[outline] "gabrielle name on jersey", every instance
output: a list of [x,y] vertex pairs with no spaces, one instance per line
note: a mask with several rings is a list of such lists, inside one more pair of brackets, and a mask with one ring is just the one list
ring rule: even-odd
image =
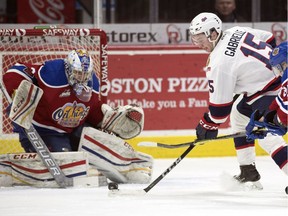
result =
[[[235,54],[235,53],[240,41],[245,33],[246,33],[246,31],[242,31],[236,30],[232,35],[230,38],[225,51],[224,53],[225,55],[233,57]],[[223,37],[227,36],[224,33]]]

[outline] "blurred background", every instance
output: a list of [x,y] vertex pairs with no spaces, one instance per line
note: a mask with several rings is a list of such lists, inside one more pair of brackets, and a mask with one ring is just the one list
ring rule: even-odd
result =
[[[102,23],[172,23],[185,23],[190,22],[193,17],[204,11],[211,12],[215,12],[215,0],[51,0],[0,0],[0,23],[63,23],[93,24],[97,18]],[[287,0],[275,0],[271,1],[263,0],[236,0],[236,12],[244,18],[248,22],[260,22],[287,21]],[[35,16],[30,13],[34,10]]]

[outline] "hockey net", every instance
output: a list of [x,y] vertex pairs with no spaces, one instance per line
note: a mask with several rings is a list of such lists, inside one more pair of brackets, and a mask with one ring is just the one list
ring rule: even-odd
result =
[[[107,40],[106,33],[100,29],[83,29],[61,28],[44,28],[42,29],[0,29],[0,80],[2,84],[2,75],[14,64],[17,62],[40,64],[48,60],[66,57],[69,51],[79,48],[88,50],[93,59],[94,65],[94,70],[99,80],[100,86],[100,90],[99,98],[106,103],[108,91],[108,75],[107,66],[108,62],[107,47]],[[14,134],[11,122],[7,117],[5,111],[8,105],[8,103],[1,90],[0,92],[1,101],[0,108],[0,154],[7,153],[13,153],[23,151],[19,144],[17,134]]]

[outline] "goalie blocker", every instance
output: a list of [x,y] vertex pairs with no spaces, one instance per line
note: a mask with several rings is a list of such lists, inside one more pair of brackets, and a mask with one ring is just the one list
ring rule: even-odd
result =
[[26,129],[29,129],[32,124],[32,120],[36,109],[39,102],[43,94],[43,90],[26,80],[23,80],[20,84],[14,96],[12,106],[10,110],[9,117],[12,121],[16,123],[22,127]]

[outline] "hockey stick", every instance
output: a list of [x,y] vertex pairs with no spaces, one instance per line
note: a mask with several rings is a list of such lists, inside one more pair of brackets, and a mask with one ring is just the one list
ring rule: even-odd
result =
[[[201,145],[207,142],[213,141],[215,140],[219,140],[233,138],[246,136],[246,133],[244,132],[237,132],[237,133],[221,136],[215,138],[209,139],[197,140],[190,142],[174,144],[167,144],[155,142],[149,142],[145,141],[141,142],[138,143],[138,146],[149,147],[153,147],[170,148],[178,148],[185,147],[193,145]],[[256,130],[255,132],[259,131],[260,130]]]
[[122,190],[120,189],[112,190],[111,189],[109,194],[113,196],[114,195],[144,195],[146,194],[157,184],[175,167],[186,157],[186,155],[196,146],[192,144],[169,166],[166,170],[151,183],[145,188],[141,190]]
[[176,165],[180,163],[186,156],[195,146],[196,145],[190,145],[174,162],[157,178],[145,188],[143,190],[147,193],[149,191],[158,183],[175,167],[176,167]]
[[[189,146],[170,166],[159,176],[151,183],[145,188],[141,190],[127,191],[118,189],[116,190],[112,190],[110,191],[110,195],[143,195],[147,193],[157,184],[175,167],[180,163],[195,146],[199,144],[203,144],[210,141],[216,140],[233,138],[245,136],[245,132],[238,132],[240,133],[236,133],[228,135],[217,137],[213,139],[199,140],[194,140],[196,141],[181,144],[175,144],[178,145],[177,149],[181,145],[180,147],[187,146]],[[165,147],[168,144],[164,144]],[[255,131],[259,131],[261,130],[257,130]]]
[[[50,173],[55,180],[59,187],[64,188],[71,186],[73,186],[73,179],[71,178],[66,177],[64,173],[59,166],[52,155],[42,139],[38,133],[35,129],[33,125],[31,125],[28,129],[21,127],[24,132],[41,159],[44,164],[47,168]],[[9,95],[6,90],[3,86],[2,82],[0,82],[0,87],[3,94],[7,100],[11,105],[12,101]]]

